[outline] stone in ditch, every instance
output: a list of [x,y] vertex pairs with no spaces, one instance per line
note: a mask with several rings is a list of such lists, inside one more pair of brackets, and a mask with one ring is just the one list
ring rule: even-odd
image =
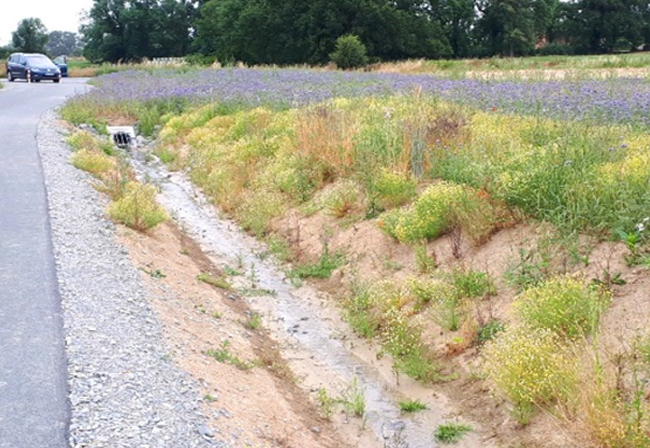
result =
[[206,438],[214,438],[215,434],[213,430],[207,426],[205,425],[201,425],[198,430],[201,435]]

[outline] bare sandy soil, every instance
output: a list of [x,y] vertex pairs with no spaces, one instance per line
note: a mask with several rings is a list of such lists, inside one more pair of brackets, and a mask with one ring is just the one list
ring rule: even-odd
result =
[[[329,448],[351,446],[334,429],[331,423],[319,415],[306,392],[297,386],[280,355],[276,343],[267,336],[265,329],[247,329],[243,324],[250,319],[250,312],[244,300],[235,293],[222,290],[196,280],[199,274],[207,272],[217,273],[211,263],[196,245],[171,224],[164,224],[146,236],[122,227],[120,233],[121,241],[128,249],[135,265],[139,267],[152,293],[154,307],[164,325],[168,344],[172,349],[171,358],[198,380],[205,390],[204,408],[214,427],[220,430],[216,437],[242,447],[325,447]],[[255,363],[255,367],[238,367],[229,363],[219,362],[206,354],[210,350],[218,350],[225,348],[243,363]]]
[[[120,237],[152,290],[153,304],[166,328],[171,357],[184,369],[199,379],[205,390],[205,408],[222,438],[245,446],[312,447],[374,446],[358,424],[341,417],[328,421],[319,413],[313,388],[309,391],[300,380],[307,372],[290,372],[279,345],[264,328],[250,329],[243,324],[252,316],[247,300],[234,293],[210,286],[196,279],[201,272],[219,273],[196,244],[171,224],[166,224],[145,235],[122,228]],[[447,397],[458,413],[482,426],[484,440],[503,446],[565,448],[590,445],[581,430],[578,418],[558,419],[542,412],[524,429],[509,414],[509,405],[495,394],[478,373],[478,347],[455,347],[453,342],[458,333],[444,331],[426,311],[419,318],[428,324],[429,343],[437,347],[447,372],[456,372],[456,379],[426,388],[404,378],[398,387],[409,397],[440,395]],[[331,296],[329,313],[338,314],[337,302],[353,281],[404,277],[417,273],[417,267],[412,249],[393,241],[381,233],[374,222],[366,221],[344,226],[332,218],[318,214],[306,218],[294,211],[275,223],[275,230],[291,242],[298,262],[317,259],[325,241],[332,250],[345,250],[351,263],[316,285]],[[613,360],[633,337],[646,333],[650,315],[650,279],[646,268],[629,268],[624,261],[625,247],[619,244],[584,241],[583,246],[588,252],[588,264],[575,264],[559,254],[555,258],[556,268],[582,275],[586,278],[602,278],[604,272],[619,273],[628,283],[614,287],[614,300],[602,323],[601,344],[606,360]],[[474,248],[462,242],[460,260],[453,255],[451,238],[444,237],[430,243],[427,249],[442,271],[462,266],[488,272],[497,284],[499,295],[487,303],[480,303],[481,312],[508,322],[515,291],[504,282],[503,276],[520,249],[531,250],[546,234],[543,227],[521,224],[499,231],[484,245]],[[388,359],[377,360],[378,347],[360,340],[348,330],[345,336],[359,357],[375,365],[389,379],[393,373]],[[227,340],[227,350],[243,363],[255,363],[255,367],[247,370],[211,358],[206,352],[224,347]]]

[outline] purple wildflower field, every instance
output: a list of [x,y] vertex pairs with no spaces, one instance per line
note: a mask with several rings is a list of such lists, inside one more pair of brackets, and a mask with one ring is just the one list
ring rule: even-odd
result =
[[320,71],[293,69],[260,69],[226,68],[195,70],[134,70],[115,73],[99,77],[95,81],[96,88],[85,96],[86,100],[108,103],[167,101],[181,102],[188,101],[203,103],[211,101],[240,103],[250,107],[265,105],[284,108],[301,106],[337,97],[359,97],[409,93],[419,86],[424,93],[438,96],[444,100],[457,102],[484,109],[495,109],[507,113],[526,114],[559,119],[595,120],[599,122],[617,123],[646,128],[650,126],[650,80],[630,78],[572,81],[497,81],[441,78],[430,75],[415,75]]

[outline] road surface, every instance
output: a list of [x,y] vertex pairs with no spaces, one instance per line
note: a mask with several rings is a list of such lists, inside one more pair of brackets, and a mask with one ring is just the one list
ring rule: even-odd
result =
[[47,110],[62,104],[70,95],[86,90],[85,79],[65,79],[59,84],[45,82],[29,84],[22,82],[9,83],[4,80],[0,95],[0,448],[62,448],[68,446],[67,438],[69,414],[66,368],[61,312],[50,233],[46,194],[37,147],[36,134],[39,117]]

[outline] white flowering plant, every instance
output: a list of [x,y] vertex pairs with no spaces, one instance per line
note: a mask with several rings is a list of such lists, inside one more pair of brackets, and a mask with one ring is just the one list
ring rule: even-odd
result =
[[638,223],[636,225],[633,231],[629,232],[619,229],[615,232],[617,237],[626,244],[626,246],[629,252],[625,258],[629,266],[644,264],[650,265],[650,249],[648,246],[648,226],[650,226],[650,217],[645,217]]

